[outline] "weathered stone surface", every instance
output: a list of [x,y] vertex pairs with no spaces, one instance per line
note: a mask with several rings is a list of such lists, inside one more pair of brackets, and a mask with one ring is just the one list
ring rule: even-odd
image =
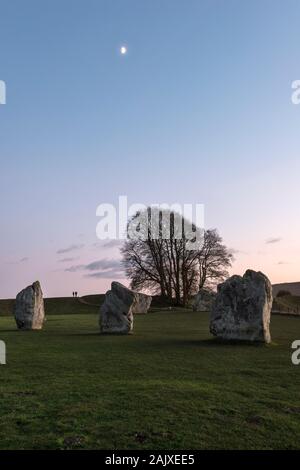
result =
[[35,281],[31,286],[29,286],[23,290],[17,295],[14,310],[14,314],[16,322],[18,328],[22,330],[37,330],[42,329],[45,318],[43,295],[39,281]]
[[104,302],[100,309],[100,329],[102,333],[128,334],[133,330],[133,314],[132,310],[135,297],[134,293],[129,289],[117,282],[112,282],[111,286],[111,290],[107,291]]
[[214,301],[217,295],[213,292],[208,291],[203,289],[201,289],[195,297],[194,300],[193,307],[193,311],[204,312],[212,311],[211,310]]
[[146,314],[148,311],[150,307],[152,301],[152,297],[148,295],[141,293],[134,292],[135,296],[134,303],[132,308],[132,312],[135,314]]
[[152,297],[144,294],[135,292],[122,285],[121,283],[116,282],[112,282],[111,286],[111,290],[107,291],[104,302],[100,309],[100,329],[102,333],[129,334],[133,329],[133,314],[138,313],[147,313],[151,303]]
[[218,286],[218,290],[216,298],[212,308],[210,323],[210,330],[213,335],[226,340],[239,340],[256,341],[269,343],[271,340],[269,329],[271,309],[272,307],[272,287],[270,281],[263,273],[247,270],[243,277],[235,275],[230,278]]

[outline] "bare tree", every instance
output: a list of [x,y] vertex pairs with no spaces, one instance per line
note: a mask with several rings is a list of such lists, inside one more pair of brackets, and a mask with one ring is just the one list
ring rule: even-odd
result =
[[[193,238],[193,233],[199,237],[200,229],[189,223],[180,215],[173,212],[164,212],[160,210],[153,219],[153,209],[148,208],[143,214],[137,213],[128,223],[134,222],[139,236],[127,239],[121,251],[123,256],[123,263],[127,276],[131,281],[131,288],[138,290],[146,289],[167,299],[177,305],[186,305],[191,296],[195,294],[199,289],[223,279],[227,274],[227,269],[231,263],[232,256],[224,245],[222,245],[222,240],[215,230],[201,232],[201,243],[197,249],[192,249],[187,245]],[[181,237],[178,236],[178,223],[179,219],[181,223]]]
[[205,231],[204,236],[204,243],[198,254],[199,270],[199,290],[205,287],[213,287],[220,282],[227,278],[229,274],[228,269],[231,267],[233,259],[233,255],[227,247],[221,242],[223,241],[216,229],[215,229]]

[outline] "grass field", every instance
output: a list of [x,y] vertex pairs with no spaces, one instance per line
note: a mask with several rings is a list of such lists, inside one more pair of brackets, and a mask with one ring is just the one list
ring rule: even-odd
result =
[[216,449],[275,449],[300,448],[300,368],[291,364],[291,341],[300,338],[300,318],[273,316],[271,326],[273,344],[256,346],[245,344],[222,344],[213,339],[208,332],[208,318],[206,314],[184,311],[152,313],[135,317],[134,334],[127,336],[101,336],[98,332],[97,308],[77,303],[69,298],[72,313],[65,315],[67,307],[62,300],[57,303],[57,314],[48,315],[44,330],[37,332],[17,332],[13,318],[0,316],[0,338],[7,343],[7,366],[0,366],[1,381],[0,392],[0,449]]

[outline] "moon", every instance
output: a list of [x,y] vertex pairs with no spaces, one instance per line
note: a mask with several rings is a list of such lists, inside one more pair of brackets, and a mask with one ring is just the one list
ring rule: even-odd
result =
[[125,46],[121,46],[120,48],[120,52],[123,56],[124,55],[127,53],[127,47]]

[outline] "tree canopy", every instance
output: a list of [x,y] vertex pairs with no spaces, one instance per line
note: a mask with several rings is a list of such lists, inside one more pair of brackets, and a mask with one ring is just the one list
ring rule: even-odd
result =
[[121,250],[123,257],[122,261],[127,276],[131,281],[131,288],[137,290],[147,290],[154,294],[159,294],[177,305],[186,305],[189,299],[202,288],[211,288],[228,277],[228,270],[232,262],[233,256],[229,249],[224,245],[221,237],[216,229],[204,230],[197,227],[179,214],[171,211],[158,210],[154,212],[149,208],[142,212],[137,212],[128,223],[128,237]]

